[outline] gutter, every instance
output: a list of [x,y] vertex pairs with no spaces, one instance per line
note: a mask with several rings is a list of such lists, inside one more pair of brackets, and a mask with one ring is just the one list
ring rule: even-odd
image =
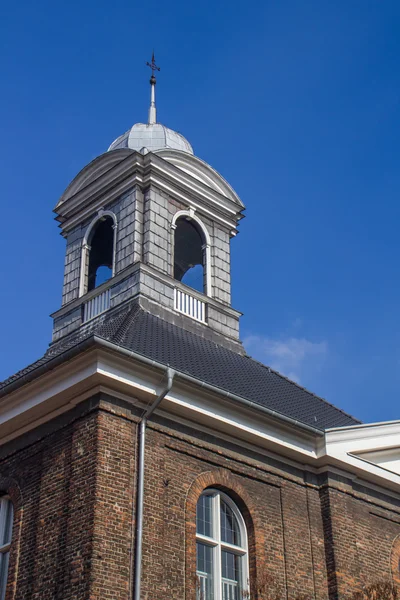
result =
[[[12,382],[0,390],[0,398],[4,396],[41,375],[53,369],[60,364],[76,356],[82,352],[96,345],[108,349],[155,368],[165,371],[166,365],[120,346],[95,335],[94,335],[53,358]],[[176,375],[181,379],[193,385],[204,389],[210,392],[235,401],[237,403],[279,420],[303,430],[309,434],[316,435],[322,437],[325,435],[325,431],[299,421],[293,418],[232,393],[211,384],[202,381],[183,372],[176,371]]]
[[143,526],[144,483],[145,453],[146,428],[148,420],[159,405],[171,389],[175,373],[172,369],[166,368],[167,379],[167,384],[156,399],[147,409],[139,424],[139,446],[138,450],[137,483],[136,508],[136,517],[135,540],[136,541],[135,554],[131,561],[131,575],[134,571],[134,600],[140,600],[141,590],[142,554]]
[[[314,435],[318,435],[322,437],[325,435],[325,431],[307,424],[301,422],[272,409],[266,407],[220,388],[202,381],[194,377],[180,371],[176,371],[176,376],[185,381],[195,386],[226,398],[231,399],[240,404],[258,411],[264,414],[302,429]],[[146,357],[140,354],[119,346],[116,344],[95,336],[96,343],[105,348],[121,353],[128,357],[165,371],[166,365]]]
[[100,338],[89,337],[61,353],[34,368],[30,371],[12,381],[0,389],[0,399],[13,391],[34,380],[43,374],[47,373],[63,363],[73,358],[84,351],[94,346]]

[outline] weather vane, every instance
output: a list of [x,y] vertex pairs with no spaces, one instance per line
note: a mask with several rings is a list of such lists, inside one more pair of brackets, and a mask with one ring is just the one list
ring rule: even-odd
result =
[[160,69],[156,64],[155,59],[154,52],[153,50],[151,64],[150,62],[146,62],[146,65],[150,67],[152,70],[152,78],[155,78],[154,72],[156,71],[160,71]]
[[160,68],[156,65],[154,53],[154,50],[153,50],[151,63],[147,62],[146,61],[146,65],[150,67],[152,71],[152,74],[150,79],[151,93],[150,105],[148,117],[148,124],[153,126],[156,122],[156,114],[155,93],[156,79],[155,75],[155,71],[160,71]]

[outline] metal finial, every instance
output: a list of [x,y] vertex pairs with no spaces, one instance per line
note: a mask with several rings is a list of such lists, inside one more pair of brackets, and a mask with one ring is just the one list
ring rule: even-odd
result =
[[151,77],[155,79],[155,74],[154,76],[155,71],[160,71],[160,68],[156,65],[154,51],[153,49],[151,64],[150,62],[146,62],[146,65],[150,67],[152,70],[152,75]]
[[151,89],[151,99],[148,118],[148,124],[156,124],[156,117],[155,94],[155,86],[156,82],[155,71],[160,71],[160,68],[156,65],[154,53],[153,49],[151,64],[150,62],[146,62],[146,65],[150,67],[152,71],[152,74],[150,79]]

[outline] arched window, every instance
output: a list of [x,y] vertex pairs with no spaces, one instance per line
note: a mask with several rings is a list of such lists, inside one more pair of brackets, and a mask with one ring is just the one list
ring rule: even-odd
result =
[[115,248],[115,237],[116,225],[113,214],[109,213],[100,216],[94,221],[89,226],[83,242],[81,269],[80,296],[94,289],[109,279],[113,276]]
[[100,218],[98,222],[94,227],[91,232],[89,243],[90,248],[89,253],[88,278],[87,291],[94,289],[112,277],[114,246],[114,237],[113,220],[109,215],[104,218]]
[[175,224],[174,265],[174,278],[202,293],[207,293],[206,274],[207,263],[206,250],[206,241],[201,227],[193,220],[189,217],[182,216],[178,218]]
[[233,501],[221,491],[213,489],[207,489],[200,497],[197,504],[196,525],[197,569],[197,600],[242,600],[248,588],[248,549],[246,528],[242,515]]
[[13,504],[8,496],[4,496],[0,498],[0,600],[4,600],[6,591],[8,571],[9,555],[12,537],[13,517]]

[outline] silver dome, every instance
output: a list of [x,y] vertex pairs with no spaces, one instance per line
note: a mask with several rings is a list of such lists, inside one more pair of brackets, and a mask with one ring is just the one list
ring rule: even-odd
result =
[[122,148],[129,148],[136,151],[144,153],[148,152],[152,152],[163,149],[173,149],[182,151],[194,155],[192,145],[180,134],[159,123],[143,124],[145,123],[137,123],[129,130],[124,134],[116,139],[109,147],[109,151]]

